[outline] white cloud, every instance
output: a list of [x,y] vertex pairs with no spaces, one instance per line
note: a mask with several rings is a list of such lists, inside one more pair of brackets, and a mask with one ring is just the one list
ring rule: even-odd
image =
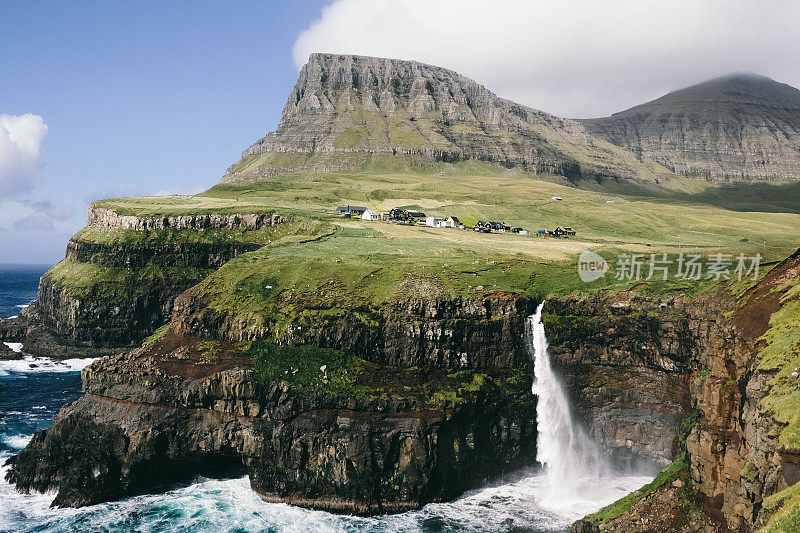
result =
[[44,122],[41,116],[31,114],[15,115],[0,114],[0,198],[8,196],[32,188],[36,178],[41,144],[48,132],[48,127]]
[[672,90],[730,72],[755,72],[800,87],[800,39],[795,38],[800,22],[800,2],[789,0],[754,2],[747,0],[465,0],[460,2],[440,0],[339,0],[322,10],[321,17],[297,38],[292,55],[298,67],[305,63],[310,52],[350,53],[417,60],[453,69],[478,81],[501,96],[560,115],[575,117],[603,116],[649,100]]

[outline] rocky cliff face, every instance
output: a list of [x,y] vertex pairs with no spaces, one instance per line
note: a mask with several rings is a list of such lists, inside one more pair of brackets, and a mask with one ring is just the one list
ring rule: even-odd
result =
[[[170,318],[174,301],[177,296],[234,257],[261,247],[261,243],[236,239],[244,232],[273,228],[286,221],[277,214],[191,215],[168,217],[138,217],[118,214],[111,210],[89,205],[87,228],[109,233],[99,240],[86,239],[81,232],[69,241],[64,260],[44,275],[40,281],[37,299],[17,320],[0,329],[1,339],[22,341],[28,354],[52,357],[86,357],[113,353],[135,346]],[[214,238],[215,230],[238,230],[231,238]],[[203,239],[188,238],[188,231],[209,236]]]
[[281,344],[303,345],[307,344],[338,349],[348,353],[356,353],[375,364],[409,367],[415,366],[492,371],[524,366],[530,359],[524,340],[524,319],[535,311],[535,304],[533,300],[506,293],[490,294],[485,297],[449,299],[440,298],[395,300],[372,313],[363,310],[341,310],[335,313],[310,308],[289,323],[232,320],[229,314],[209,308],[194,290],[189,290],[176,300],[171,329],[180,334],[226,340],[232,342],[260,339],[270,339]]
[[656,100],[604,118],[579,120],[588,130],[634,153],[643,161],[654,161],[679,174],[716,181],[743,180],[800,180],[800,90],[764,77],[749,75],[731,75],[670,93]]
[[[689,330],[699,334],[685,353],[688,357],[682,368],[691,371],[686,381],[666,384],[689,394],[694,421],[684,443],[677,451],[685,453],[685,480],[689,485],[681,497],[675,497],[683,482],[673,477],[632,505],[622,514],[606,523],[589,520],[575,524],[573,531],[695,531],[699,528],[714,531],[755,531],[769,522],[771,515],[788,499],[780,495],[800,479],[795,404],[797,396],[796,321],[790,313],[798,308],[796,284],[800,271],[800,254],[800,250],[773,269],[758,283],[737,299],[717,308],[702,304],[691,314]],[[779,527],[768,531],[789,531]]]
[[691,411],[688,377],[697,364],[697,359],[703,350],[715,321],[694,302],[688,302],[679,297],[656,299],[621,293],[599,295],[592,298],[549,299],[543,316],[554,364],[564,377],[577,415],[583,420],[593,437],[621,459],[644,458],[662,465],[668,464],[676,454],[681,424]]
[[112,210],[91,204],[88,209],[87,226],[130,229],[139,231],[148,230],[161,230],[169,228],[180,230],[229,229],[242,229],[255,230],[268,226],[274,227],[285,221],[280,215],[274,214],[210,214],[155,217],[144,217],[129,215],[121,215]]
[[348,55],[312,54],[303,68],[284,108],[278,128],[246,150],[240,163],[231,167],[223,180],[256,179],[291,171],[313,171],[354,170],[361,160],[347,154],[416,154],[435,161],[450,162],[468,159],[498,163],[508,167],[516,166],[536,172],[556,174],[573,179],[607,176],[655,179],[659,173],[640,165],[631,155],[591,135],[577,122],[553,116],[500,98],[476,82],[449,70],[417,62]]
[[364,514],[396,512],[417,508],[428,502],[447,500],[495,476],[532,462],[535,457],[535,400],[530,391],[530,369],[507,369],[490,375],[417,369],[362,363],[358,379],[348,390],[331,389],[321,380],[317,386],[306,387],[288,382],[263,381],[250,367],[250,361],[236,344],[219,341],[213,355],[203,351],[206,342],[171,334],[140,350],[98,361],[82,372],[87,396],[63,409],[51,428],[37,434],[25,450],[11,461],[10,479],[20,490],[57,491],[55,506],[82,506],[140,492],[202,472],[218,473],[234,467],[248,471],[253,489],[267,501],[284,502],[337,512]]
[[[481,298],[392,301],[370,320],[348,312],[321,316],[277,331],[268,323],[261,329],[226,322],[222,314],[207,309],[191,290],[178,299],[168,336],[142,349],[99,361],[83,372],[86,397],[63,409],[52,428],[39,434],[13,462],[9,478],[22,490],[57,490],[56,505],[84,505],[141,491],[209,468],[242,467],[250,474],[252,488],[269,501],[283,501],[332,511],[365,514],[400,511],[451,498],[493,476],[535,461],[535,399],[531,394],[530,356],[525,347],[524,322],[538,303],[510,294],[490,294]],[[620,456],[654,462],[668,460],[675,446],[677,427],[687,408],[685,373],[695,349],[681,302],[639,300],[617,295],[606,300],[555,299],[545,306],[555,357],[577,397],[586,397],[578,412],[597,419],[591,426],[595,436]],[[362,356],[360,380],[345,392],[258,379],[242,346],[255,339],[273,339],[286,344],[327,346]],[[211,343],[216,346],[212,355],[202,349]]]

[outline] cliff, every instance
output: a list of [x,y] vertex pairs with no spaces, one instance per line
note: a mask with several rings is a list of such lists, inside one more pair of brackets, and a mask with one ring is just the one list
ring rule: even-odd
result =
[[41,277],[36,301],[15,320],[0,329],[4,339],[22,341],[28,354],[52,357],[84,357],[113,353],[135,346],[170,318],[174,299],[181,293],[236,256],[259,248],[277,236],[286,220],[277,214],[209,214],[151,217],[125,215],[91,204],[88,210],[87,227],[71,238],[64,259]]
[[[387,513],[419,508],[427,502],[448,500],[501,474],[532,462],[535,455],[535,400],[530,392],[531,376],[528,364],[505,365],[485,375],[467,367],[459,372],[405,366],[384,365],[329,349],[298,347],[271,348],[271,344],[203,340],[170,332],[144,347],[125,354],[99,360],[82,372],[86,396],[62,410],[51,428],[37,434],[23,452],[11,460],[8,478],[21,490],[57,491],[54,506],[81,506],[126,496],[203,472],[247,471],[254,490],[264,499],[353,514]],[[486,337],[481,348],[499,355],[494,338]],[[428,339],[430,345],[446,345],[446,339]],[[521,342],[517,339],[501,339],[507,344]]]
[[604,118],[580,120],[588,131],[634,153],[642,161],[656,162],[679,174],[715,181],[746,180],[800,180],[800,90],[765,77],[752,75],[731,75],[672,92],[660,98]]
[[797,281],[800,274],[800,255],[799,251],[775,267],[759,282],[722,308],[711,313],[698,350],[691,352],[687,368],[691,370],[683,389],[689,393],[693,413],[684,427],[688,430],[676,448],[680,463],[660,483],[577,523],[572,529],[577,532],[602,531],[695,531],[699,526],[721,531],[793,531],[800,511],[795,494],[797,488],[799,455],[796,402],[800,396],[796,382],[798,362],[798,298]]
[[[670,173],[640,164],[628,153],[590,134],[577,122],[548,114],[501,98],[474,81],[450,70],[413,61],[336,54],[312,54],[303,68],[283,110],[278,128],[243,152],[241,161],[229,169],[222,181],[255,180],[292,172],[324,172],[359,169],[374,155],[394,156],[394,164],[422,168],[432,166],[433,162],[449,163],[468,160],[496,163],[501,167],[516,167],[533,172],[560,175],[571,179],[613,177],[648,179],[667,178]],[[422,156],[415,159],[401,156]]]

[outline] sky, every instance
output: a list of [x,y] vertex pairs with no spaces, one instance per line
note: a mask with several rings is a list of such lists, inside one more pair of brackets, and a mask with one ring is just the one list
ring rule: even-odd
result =
[[800,2],[723,0],[408,0],[120,2],[0,1],[0,263],[54,263],[62,258],[68,237],[84,225],[87,205],[96,199],[117,196],[197,193],[216,183],[245,148],[277,126],[281,108],[310,52],[350,53],[418,60],[453,69],[482,83],[500,96],[559,115],[580,118],[608,115],[688,85],[733,72],[754,72],[800,87]]

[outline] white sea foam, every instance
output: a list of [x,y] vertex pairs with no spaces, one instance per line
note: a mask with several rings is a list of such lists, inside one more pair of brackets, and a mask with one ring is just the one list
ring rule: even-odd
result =
[[[250,489],[248,477],[226,480],[197,479],[193,484],[161,494],[145,495],[79,509],[49,509],[53,495],[24,495],[15,493],[7,483],[0,481],[0,493],[6,504],[0,512],[0,529],[20,529],[24,525],[37,525],[37,531],[59,531],[90,523],[98,530],[124,530],[168,531],[233,530],[291,532],[414,532],[429,529],[466,532],[523,530],[532,531],[558,531],[567,528],[572,521],[594,510],[596,506],[575,507],[565,513],[542,507],[539,502],[544,485],[542,475],[530,474],[509,482],[472,492],[453,502],[428,505],[421,510],[395,515],[369,518],[337,515],[281,504],[266,504]],[[603,504],[610,503],[647,482],[648,478],[626,478],[615,479],[606,488]]]
[[16,307],[22,309],[29,307],[30,304],[17,304]]
[[32,438],[32,435],[7,435],[2,437],[2,441],[8,446],[12,448],[18,449],[22,449],[29,443]]
[[17,360],[12,360],[0,361],[0,376],[7,375],[12,372],[19,373],[50,372],[66,372],[79,371],[93,362],[97,358],[77,358],[62,360],[56,360],[48,358],[39,358],[27,355]]
[[12,319],[19,318],[19,315],[13,315],[6,318]]
[[4,342],[4,344],[10,348],[13,352],[19,353],[22,351],[23,345],[22,343],[12,342]]

